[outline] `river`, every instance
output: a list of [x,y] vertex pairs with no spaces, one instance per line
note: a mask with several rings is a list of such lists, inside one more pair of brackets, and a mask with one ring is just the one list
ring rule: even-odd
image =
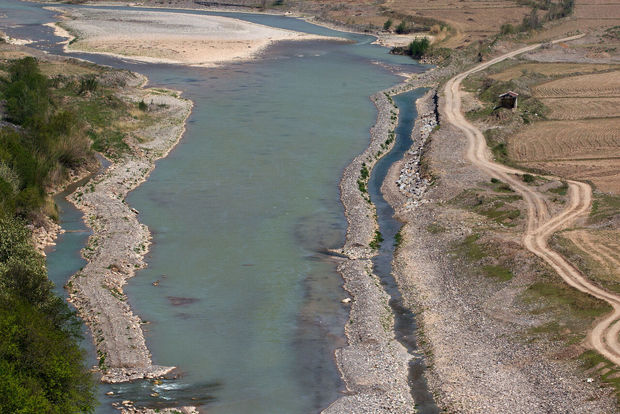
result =
[[[386,49],[371,44],[373,37],[335,32],[291,17],[229,13],[225,15],[268,25],[312,33],[348,37],[353,43],[322,41],[283,42],[269,48],[259,59],[215,68],[195,68],[137,63],[98,55],[72,54],[92,61],[141,72],[149,77],[150,85],[179,89],[195,104],[182,141],[157,167],[146,183],[129,195],[127,202],[140,211],[140,219],[153,232],[153,245],[147,257],[148,267],[131,279],[125,290],[135,313],[149,322],[144,331],[156,364],[178,366],[182,377],[157,386],[148,381],[101,386],[98,413],[113,412],[109,402],[128,399],[157,406],[196,403],[190,398],[198,396],[210,413],[284,414],[318,412],[338,397],[343,387],[333,359],[333,351],[344,344],[343,329],[349,309],[339,301],[345,296],[335,262],[321,252],[342,245],[346,228],[337,186],[345,165],[366,147],[377,111],[367,97],[402,80],[397,72],[421,72],[426,68],[405,57],[389,55]],[[40,24],[54,20],[52,13],[35,4],[3,0],[1,27],[12,36],[37,40],[32,46],[60,54],[59,39]],[[64,202],[61,214],[62,227],[83,231],[65,233],[48,256],[49,274],[60,290],[70,275],[84,265],[78,253],[88,236],[75,210]],[[103,394],[113,389],[114,398]],[[161,396],[148,397],[154,391]]]

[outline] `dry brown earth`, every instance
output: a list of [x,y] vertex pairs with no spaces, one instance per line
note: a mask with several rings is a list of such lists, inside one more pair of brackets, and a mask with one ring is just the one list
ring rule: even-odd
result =
[[620,157],[620,132],[617,118],[610,119],[565,121],[545,121],[535,123],[509,138],[509,154],[512,159],[522,162],[583,159],[596,159]]
[[608,70],[615,67],[614,65],[602,64],[558,63],[535,63],[523,63],[511,66],[500,72],[492,74],[489,77],[496,80],[507,81],[517,78],[528,72],[535,73],[547,76],[555,76],[587,73]]
[[590,97],[594,98],[599,97],[620,96],[620,72],[616,71],[612,71],[598,74],[590,74],[564,78],[554,80],[540,84],[533,88],[534,96],[539,97]]
[[546,117],[550,119],[561,120],[574,120],[592,118],[599,118],[618,117],[620,114],[620,97],[610,97],[608,98],[547,98],[541,99],[544,105],[550,109],[550,113]]

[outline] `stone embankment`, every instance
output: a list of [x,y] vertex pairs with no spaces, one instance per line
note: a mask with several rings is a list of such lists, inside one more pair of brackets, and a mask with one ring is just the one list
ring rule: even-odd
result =
[[348,223],[345,245],[341,251],[347,258],[337,267],[345,282],[344,289],[352,296],[350,317],[345,329],[349,345],[336,351],[336,361],[348,392],[322,412],[329,414],[340,413],[414,413],[415,409],[408,382],[409,355],[406,348],[396,340],[394,330],[394,317],[388,302],[390,298],[381,285],[378,277],[372,273],[372,257],[377,253],[371,246],[377,228],[375,208],[370,199],[366,189],[368,177],[378,159],[389,152],[394,143],[394,132],[398,118],[398,108],[394,105],[391,96],[413,88],[408,84],[402,84],[371,96],[378,112],[376,124],[371,128],[369,147],[352,161],[345,170],[340,184],[341,198]]
[[422,97],[417,100],[416,104],[418,116],[415,122],[411,137],[413,144],[411,148],[406,152],[402,160],[402,166],[399,177],[396,183],[400,191],[407,199],[405,206],[409,209],[413,208],[418,205],[431,181],[430,177],[424,175],[424,173],[421,169],[421,164],[427,142],[430,135],[438,124],[437,112],[435,103],[437,96],[436,89],[431,89]]
[[157,123],[135,133],[140,139],[130,143],[133,149],[131,153],[113,161],[106,171],[88,182],[68,197],[84,214],[86,224],[92,229],[93,233],[82,253],[89,263],[71,278],[67,284],[71,301],[92,332],[99,360],[99,366],[104,382],[115,383],[144,378],[154,378],[167,374],[174,368],[154,365],[146,345],[141,326],[142,322],[132,311],[123,292],[123,285],[139,269],[145,267],[144,256],[148,250],[150,242],[149,229],[138,221],[138,212],[124,203],[127,194],[141,184],[153,169],[156,160],[165,156],[178,141],[184,132],[185,121],[191,112],[192,102],[179,98],[176,93],[141,89],[146,78],[127,74],[129,84],[124,95],[118,97],[131,102],[152,102],[151,109],[157,118]]

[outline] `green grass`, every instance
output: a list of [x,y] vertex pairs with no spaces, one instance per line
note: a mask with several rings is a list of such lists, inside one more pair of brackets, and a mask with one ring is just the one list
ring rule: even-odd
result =
[[482,267],[486,275],[487,276],[496,278],[502,281],[506,281],[510,280],[514,276],[512,272],[507,268],[501,265],[487,265]]
[[381,245],[381,244],[384,240],[380,231],[379,230],[375,230],[375,234],[373,239],[369,244],[369,246],[373,249],[379,249]]
[[477,261],[487,256],[487,254],[481,247],[478,243],[480,236],[479,234],[473,234],[468,236],[457,246],[457,250],[463,254],[471,261]]
[[[592,350],[587,350],[579,356],[579,359],[582,363],[585,371],[590,370],[600,365],[596,373],[599,375],[602,382],[614,388],[617,401],[620,403],[620,378],[611,378],[620,374],[620,368],[619,368],[600,354]],[[605,369],[609,370],[604,373],[601,372]]]
[[607,304],[591,296],[572,288],[556,275],[545,274],[538,281],[529,286],[525,293],[526,302],[535,303],[539,306],[537,313],[550,312],[555,312],[566,315],[567,319],[572,320],[573,324],[585,323],[582,328],[587,329],[593,319],[603,315],[611,311],[611,307]]
[[394,247],[397,248],[401,245],[403,241],[403,237],[401,232],[402,228],[395,234],[394,239]]
[[619,214],[620,210],[620,196],[601,193],[595,193],[589,219],[590,223],[594,224],[611,218]]
[[426,228],[428,232],[432,234],[436,234],[441,233],[446,231],[446,228],[437,223],[433,223],[429,225]]
[[568,186],[568,184],[567,183],[563,181],[561,186],[559,187],[553,188],[548,190],[548,191],[559,195],[564,196],[567,194]]

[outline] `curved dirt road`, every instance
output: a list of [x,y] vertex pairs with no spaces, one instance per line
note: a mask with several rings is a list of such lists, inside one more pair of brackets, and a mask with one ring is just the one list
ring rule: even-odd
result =
[[[527,227],[522,240],[526,248],[547,262],[568,284],[577,289],[609,303],[613,308],[613,312],[598,321],[588,336],[589,341],[593,348],[615,364],[620,366],[620,296],[608,292],[593,284],[559,254],[547,246],[547,240],[554,233],[572,222],[576,218],[589,212],[592,198],[590,185],[574,181],[567,181],[569,186],[569,201],[567,207],[559,214],[551,217],[545,197],[524,183],[519,176],[525,172],[493,162],[484,137],[481,131],[467,121],[461,112],[461,94],[460,87],[462,80],[471,74],[482,70],[498,62],[540,47],[540,43],[516,50],[483,63],[450,79],[445,86],[444,90],[446,101],[444,109],[447,121],[462,131],[468,137],[467,159],[490,176],[506,182],[517,192],[521,194],[527,205],[528,215]],[[584,36],[580,35],[557,40],[552,43],[569,41]]]

